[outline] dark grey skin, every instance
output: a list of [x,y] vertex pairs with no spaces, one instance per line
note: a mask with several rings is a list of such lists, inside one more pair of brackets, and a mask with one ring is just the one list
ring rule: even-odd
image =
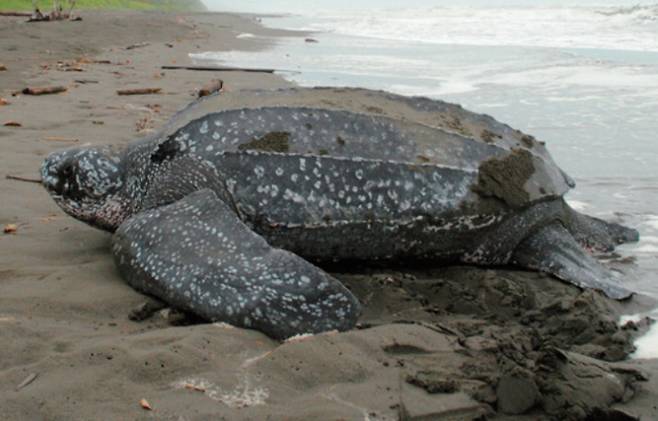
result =
[[[178,114],[160,134],[134,143],[120,152],[105,148],[79,148],[51,154],[42,165],[43,184],[65,212],[95,227],[114,232],[113,250],[120,273],[133,287],[202,318],[257,329],[279,340],[298,334],[351,329],[360,314],[359,302],[341,283],[313,264],[339,260],[380,261],[426,260],[441,263],[468,263],[489,266],[511,264],[548,273],[580,287],[596,289],[617,300],[631,295],[612,274],[582,248],[610,251],[618,244],[638,239],[637,231],[576,213],[562,198],[574,182],[557,167],[542,144],[494,120],[442,102],[364,90],[297,90],[240,92],[206,99]],[[318,92],[325,102],[317,104]]]

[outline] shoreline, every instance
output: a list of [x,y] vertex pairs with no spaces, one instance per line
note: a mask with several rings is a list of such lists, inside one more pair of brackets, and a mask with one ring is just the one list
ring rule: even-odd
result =
[[[354,268],[334,274],[358,295],[365,308],[359,329],[339,334],[324,334],[280,344],[257,332],[215,324],[174,326],[164,313],[140,324],[129,320],[127,314],[145,299],[119,279],[108,248],[110,237],[63,214],[39,186],[1,178],[0,189],[5,202],[0,210],[0,224],[16,224],[17,233],[0,235],[0,340],[5,346],[0,363],[0,418],[22,419],[126,419],[196,420],[221,415],[229,419],[364,419],[410,419],[436,414],[440,407],[476,416],[498,410],[497,419],[525,419],[503,414],[510,396],[536,390],[526,401],[531,419],[548,419],[549,415],[575,416],[593,408],[603,408],[636,395],[619,410],[652,418],[658,415],[651,402],[658,394],[658,380],[638,381],[637,367],[658,374],[658,360],[617,362],[627,354],[640,326],[617,327],[616,318],[629,307],[538,274],[507,269],[493,270],[464,267],[374,269]],[[193,100],[195,91],[214,78],[222,79],[226,90],[293,86],[278,75],[220,72],[161,71],[161,64],[192,64],[189,52],[268,48],[276,37],[303,33],[264,28],[250,15],[213,13],[82,12],[83,21],[24,24],[0,17],[0,48],[10,52],[1,59],[9,70],[0,74],[0,95],[11,103],[0,107],[3,121],[18,121],[23,127],[0,127],[3,173],[32,178],[46,154],[57,149],[84,144],[125,144],[161,128],[170,116]],[[12,97],[10,93],[28,86],[63,85],[68,91],[57,95]],[[559,391],[601,386],[601,401],[578,395],[580,401],[566,400],[560,409]],[[118,97],[117,89],[161,87],[161,95]],[[565,382],[537,369],[537,363],[562,355],[553,369],[568,378]],[[589,384],[568,374],[577,369],[593,377]],[[263,38],[235,38],[242,32],[256,33]],[[149,400],[152,412],[139,407],[140,398]],[[150,45],[125,49],[143,41]],[[432,388],[443,388],[441,393],[427,393]],[[443,380],[455,380],[448,388]]]

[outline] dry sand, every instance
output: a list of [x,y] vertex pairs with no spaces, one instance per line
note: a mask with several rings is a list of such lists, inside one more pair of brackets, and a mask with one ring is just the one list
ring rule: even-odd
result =
[[[657,419],[658,367],[655,361],[621,362],[632,349],[632,338],[643,326],[615,324],[619,314],[642,305],[642,299],[623,304],[606,300],[596,293],[584,292],[543,275],[517,271],[464,268],[332,268],[358,296],[366,308],[358,329],[342,334],[330,333],[278,343],[257,332],[213,324],[174,326],[165,312],[141,323],[128,320],[128,313],[145,299],[121,281],[110,258],[109,236],[62,214],[39,185],[4,179],[7,174],[35,179],[42,159],[51,151],[81,144],[127,143],[161,126],[172,114],[193,99],[194,91],[215,77],[223,79],[228,90],[287,86],[278,76],[252,73],[214,73],[159,70],[162,64],[189,64],[188,51],[267,48],[264,38],[236,39],[237,33],[248,32],[275,38],[286,33],[262,28],[250,17],[220,14],[101,13],[83,15],[84,21],[26,24],[16,18],[0,18],[0,60],[9,70],[0,72],[0,95],[11,103],[0,107],[0,124],[16,120],[22,127],[0,127],[0,200],[0,226],[15,224],[16,233],[0,235],[0,420],[187,420],[248,419],[295,420],[474,419],[487,416],[491,419],[624,419],[629,414]],[[66,93],[39,97],[10,95],[26,86],[65,85]],[[160,95],[122,97],[115,90],[140,87],[163,88]],[[144,42],[150,45],[128,50],[124,47]],[[141,408],[141,399],[148,401],[152,410]],[[92,60],[110,60],[110,65]]]

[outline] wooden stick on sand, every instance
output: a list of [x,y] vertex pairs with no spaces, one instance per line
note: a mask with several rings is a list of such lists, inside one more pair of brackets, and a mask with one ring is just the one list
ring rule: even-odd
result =
[[73,142],[71,143],[79,142],[79,139],[75,138],[71,138],[56,136],[51,136],[43,138],[46,141],[67,142]]
[[161,88],[139,88],[135,89],[131,89],[119,90],[117,92],[118,95],[138,95],[153,94],[157,94],[161,92]]
[[168,70],[180,70],[203,71],[239,71],[244,72],[267,73],[274,73],[277,69],[255,68],[249,68],[227,67],[219,67],[197,66],[174,66],[168,65],[166,66],[161,66],[161,69]]
[[35,183],[41,184],[42,181],[39,179],[35,179],[17,176],[11,175],[6,175],[6,179],[10,180],[26,182]]
[[221,90],[223,86],[223,81],[219,79],[214,79],[208,84],[203,86],[198,92],[198,96],[199,98],[210,95]]
[[39,95],[54,94],[64,92],[68,89],[63,86],[52,86],[50,87],[28,87],[24,88],[21,92],[25,95]]

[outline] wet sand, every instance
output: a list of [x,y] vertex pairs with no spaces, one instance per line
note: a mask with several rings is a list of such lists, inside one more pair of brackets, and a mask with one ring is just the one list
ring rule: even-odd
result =
[[[0,419],[23,420],[151,419],[166,420],[246,419],[299,420],[474,419],[485,416],[494,419],[602,419],[622,412],[649,419],[658,417],[654,404],[658,390],[656,361],[623,361],[632,350],[632,339],[643,326],[617,326],[618,315],[642,308],[642,299],[624,303],[612,302],[593,292],[584,292],[544,275],[512,270],[491,270],[463,267],[439,268],[395,268],[333,267],[334,274],[354,291],[366,308],[358,329],[344,333],[330,333],[278,343],[260,333],[219,324],[176,325],[181,321],[166,311],[139,323],[128,319],[129,312],[146,299],[122,282],[114,267],[109,248],[110,236],[65,216],[38,184],[5,179],[5,174],[35,179],[42,159],[51,151],[80,144],[126,144],[157,129],[194,98],[195,90],[217,77],[224,81],[226,90],[281,87],[289,84],[276,75],[232,72],[161,71],[160,65],[189,65],[188,52],[266,48],[276,37],[290,34],[261,28],[252,17],[220,14],[104,13],[83,15],[83,21],[25,24],[18,18],[0,18],[0,61],[9,70],[0,72],[0,96],[10,103],[0,107],[0,198],[0,225],[14,224],[17,231],[0,237]],[[11,94],[26,86],[64,85],[67,92],[37,97]],[[162,88],[158,95],[118,96],[116,89]],[[235,38],[244,31],[269,38]],[[2,127],[7,121],[19,122],[22,127]],[[151,410],[140,407],[140,399],[148,400]]]

